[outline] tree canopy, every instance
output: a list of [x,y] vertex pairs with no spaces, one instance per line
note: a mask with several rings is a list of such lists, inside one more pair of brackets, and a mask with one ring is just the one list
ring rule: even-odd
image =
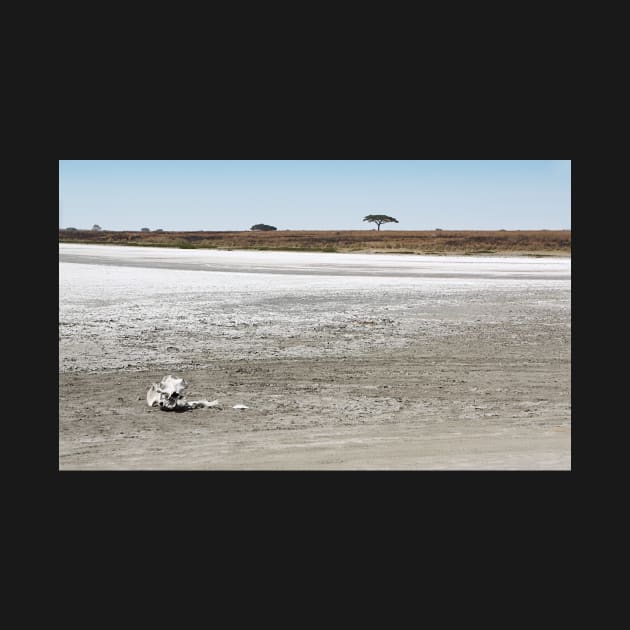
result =
[[249,229],[253,230],[270,231],[277,230],[277,228],[273,226],[264,224],[255,224]]
[[392,223],[390,222],[398,223],[398,220],[394,218],[387,215],[379,215],[371,214],[366,216],[363,220],[364,221],[372,222],[377,224],[379,232],[381,224],[386,223]]

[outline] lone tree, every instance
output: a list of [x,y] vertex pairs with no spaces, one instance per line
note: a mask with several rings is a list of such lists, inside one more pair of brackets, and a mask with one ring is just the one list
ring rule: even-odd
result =
[[250,228],[251,230],[268,231],[272,231],[277,230],[277,228],[273,226],[264,224],[255,224]]
[[94,224],[92,228],[92,230],[97,231],[101,231],[102,229],[98,224]]
[[392,223],[390,222],[398,223],[398,220],[392,217],[385,215],[368,215],[362,220],[370,222],[377,224],[379,232],[381,224],[386,223]]
[[145,232],[150,232],[150,228],[146,227],[144,227],[140,229],[142,230],[140,231]]

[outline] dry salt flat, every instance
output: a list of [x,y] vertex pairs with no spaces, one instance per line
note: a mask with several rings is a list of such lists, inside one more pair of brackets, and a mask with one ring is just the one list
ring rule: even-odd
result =
[[[570,258],[406,256],[397,255],[198,250],[59,244],[60,468],[65,469],[302,469],[389,469],[570,468]],[[174,418],[139,401],[149,386],[170,372],[191,382],[191,396],[224,399],[224,410],[196,410]],[[232,411],[240,403],[248,409]]]

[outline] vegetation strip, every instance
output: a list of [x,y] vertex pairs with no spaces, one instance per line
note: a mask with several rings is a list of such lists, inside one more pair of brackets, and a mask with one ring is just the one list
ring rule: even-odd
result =
[[244,249],[321,252],[372,252],[405,254],[466,255],[518,254],[541,255],[571,255],[571,230],[500,231],[396,231],[392,230],[320,231],[262,230],[223,232],[215,231],[173,232],[157,230],[148,232],[146,228],[140,231],[120,231],[59,229],[59,242],[72,243],[105,244],[194,249]]

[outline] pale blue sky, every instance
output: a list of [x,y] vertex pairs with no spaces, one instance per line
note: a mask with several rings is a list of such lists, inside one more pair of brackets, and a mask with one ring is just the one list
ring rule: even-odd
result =
[[197,160],[59,160],[60,227],[91,228],[94,223],[111,230],[139,230],[143,227],[168,230],[246,230],[256,223],[265,223],[290,230],[373,229],[374,225],[361,221],[366,214],[387,214],[398,219],[400,224],[384,225],[381,229],[421,230],[444,229],[571,229],[571,160]]

